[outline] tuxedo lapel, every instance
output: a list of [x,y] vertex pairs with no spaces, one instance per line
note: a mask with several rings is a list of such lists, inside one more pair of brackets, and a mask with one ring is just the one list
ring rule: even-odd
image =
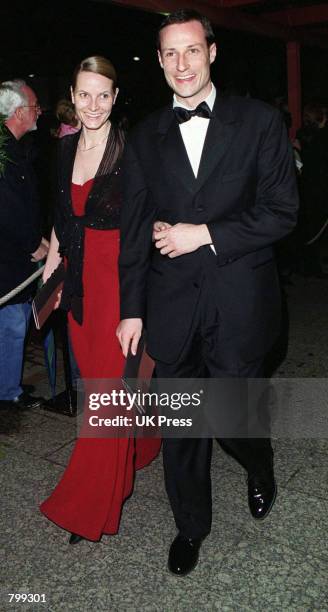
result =
[[194,193],[197,181],[193,172],[183,141],[178,124],[175,118],[171,108],[164,111],[160,121],[158,130],[159,142],[159,149],[163,164],[166,169],[168,176],[174,174],[189,192]]
[[240,127],[240,121],[238,117],[234,117],[225,99],[218,96],[213,109],[213,116],[210,120],[204,144],[197,179],[197,191],[201,188],[215,168],[221,161],[227,152],[232,141]]
[[175,119],[171,107],[166,108],[160,119],[158,128],[159,142],[159,148],[163,163],[167,170],[168,175],[173,174],[177,177],[187,190],[193,194],[201,188],[215,168],[221,162],[228,150],[231,142],[240,128],[240,118],[234,115],[228,100],[218,95],[213,108],[213,116],[210,120],[204,144],[197,179],[194,174],[186,151],[178,124]]

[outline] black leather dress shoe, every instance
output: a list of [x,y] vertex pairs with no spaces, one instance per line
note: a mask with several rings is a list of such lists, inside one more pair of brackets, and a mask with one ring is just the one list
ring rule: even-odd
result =
[[22,410],[28,410],[32,408],[40,407],[45,400],[41,397],[36,397],[32,396],[25,392],[24,391],[21,395],[12,400],[0,400],[0,409],[13,410],[11,409]]
[[268,515],[272,508],[276,498],[277,492],[277,486],[275,481],[273,472],[267,472],[269,473],[258,475],[253,475],[248,478],[248,501],[251,514],[256,519],[263,519]]
[[184,576],[191,572],[196,566],[198,562],[200,548],[202,540],[200,539],[187,539],[178,534],[172,544],[170,549],[168,563],[168,570],[172,573],[179,576]]
[[85,539],[81,536],[77,534],[72,533],[69,539],[69,544],[74,545]]
[[11,406],[22,410],[26,410],[34,408],[40,407],[45,400],[41,397],[34,397],[25,392],[22,393],[22,394],[10,402]]

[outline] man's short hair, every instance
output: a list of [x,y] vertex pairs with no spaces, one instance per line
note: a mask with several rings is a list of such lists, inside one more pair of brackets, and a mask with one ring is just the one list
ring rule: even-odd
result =
[[162,30],[166,27],[170,25],[187,23],[191,21],[196,21],[200,22],[204,29],[206,41],[209,47],[215,41],[215,37],[214,33],[213,28],[209,19],[205,16],[201,14],[197,11],[190,9],[180,9],[165,17],[159,28],[157,38],[157,49],[160,50],[160,34]]
[[26,95],[22,90],[22,87],[26,85],[25,81],[17,79],[3,82],[0,85],[0,114],[6,117],[6,118],[10,118],[20,106],[28,105],[28,99]]

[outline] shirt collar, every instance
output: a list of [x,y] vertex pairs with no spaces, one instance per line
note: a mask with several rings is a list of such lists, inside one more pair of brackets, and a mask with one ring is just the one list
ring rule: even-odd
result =
[[[216,97],[216,88],[212,82],[211,84],[212,88],[210,93],[204,101],[206,102],[212,112],[213,109]],[[178,106],[184,108],[188,110],[194,110],[179,101],[178,102],[176,96],[174,93],[173,100],[173,108]]]

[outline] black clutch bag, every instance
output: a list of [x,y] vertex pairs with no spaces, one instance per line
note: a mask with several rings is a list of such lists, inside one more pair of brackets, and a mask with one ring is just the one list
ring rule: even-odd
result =
[[40,329],[51,313],[57,300],[58,292],[62,290],[65,276],[65,267],[62,261],[49,278],[39,290],[36,295],[32,303],[32,310],[36,327],[38,329]]

